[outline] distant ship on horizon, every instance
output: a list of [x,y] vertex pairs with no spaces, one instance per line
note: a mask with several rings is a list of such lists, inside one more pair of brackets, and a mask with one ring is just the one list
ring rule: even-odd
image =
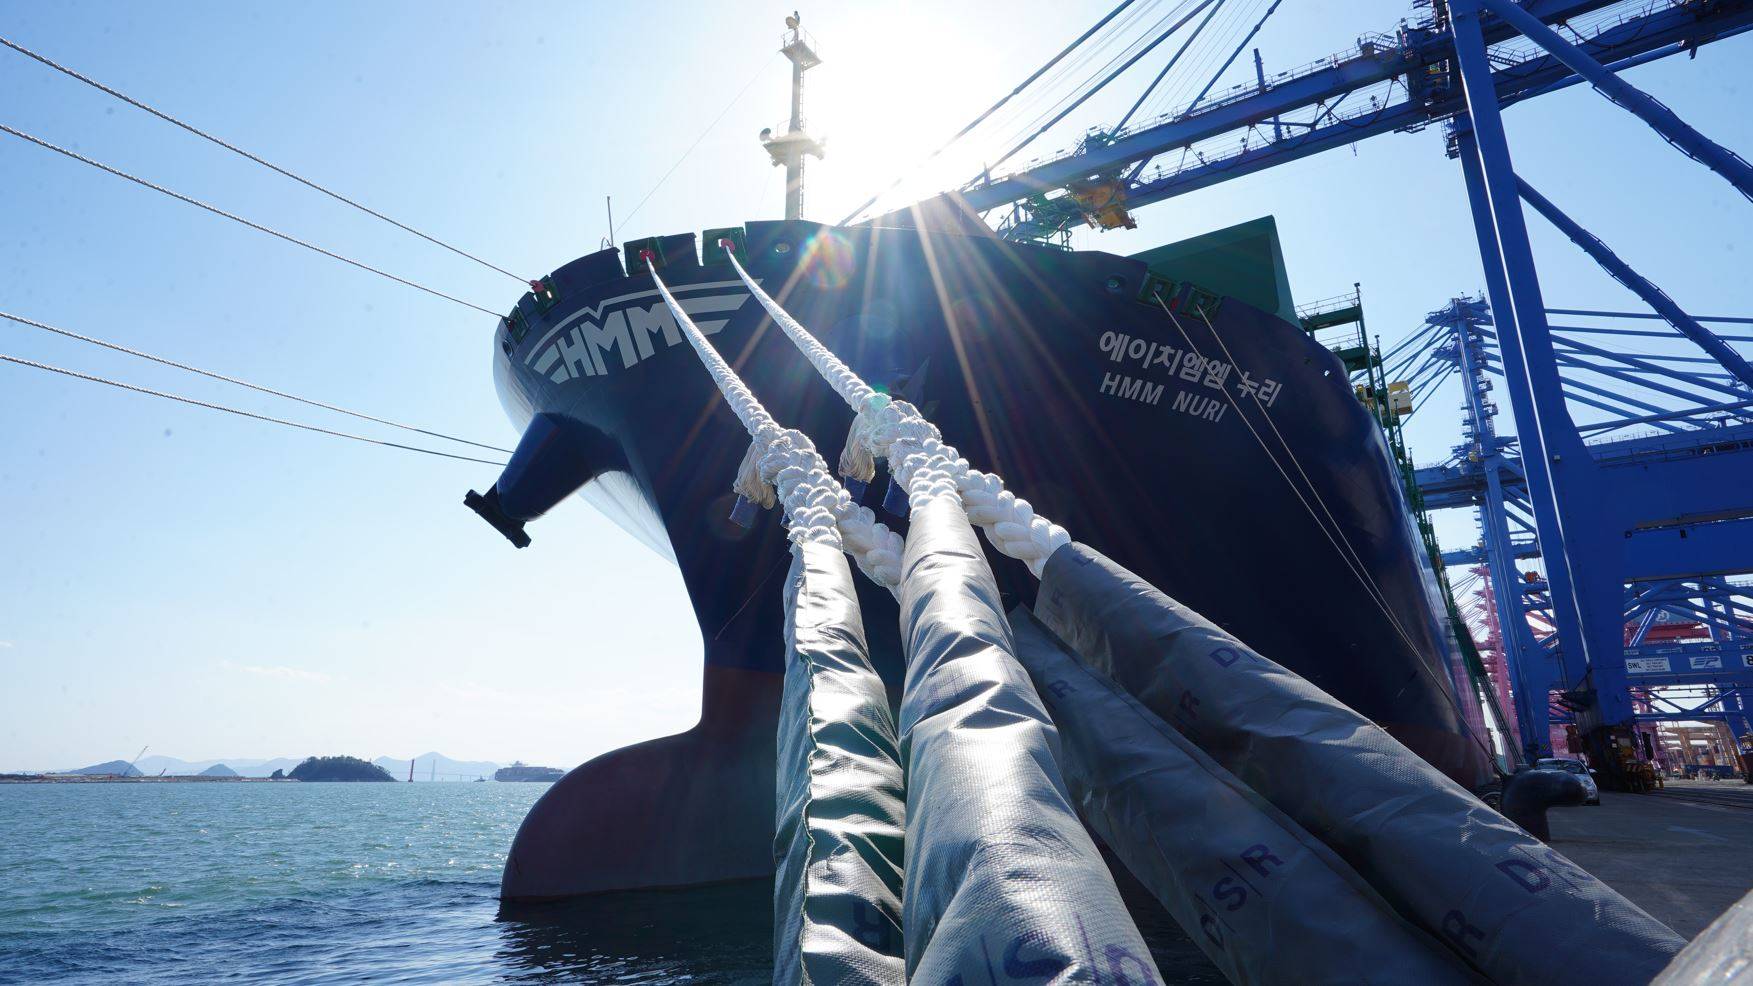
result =
[[494,780],[501,782],[537,782],[550,783],[559,780],[566,772],[558,768],[527,765],[517,760],[511,765],[497,770],[494,775]]

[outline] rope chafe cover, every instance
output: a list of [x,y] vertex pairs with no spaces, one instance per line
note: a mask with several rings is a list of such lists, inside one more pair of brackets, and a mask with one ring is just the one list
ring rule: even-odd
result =
[[1162,980],[1093,842],[1073,811],[1057,765],[1057,734],[1034,688],[1014,657],[1014,646],[994,578],[952,487],[929,496],[932,479],[915,481],[900,600],[907,665],[901,714],[901,746],[907,781],[907,885],[903,911],[908,980],[922,983],[989,982],[991,968],[1026,969],[1041,981],[1158,983]]
[[1376,725],[1307,681],[1267,659],[1092,549],[1076,542],[1059,549],[1046,563],[1035,616],[1089,666],[1106,675],[1303,828],[1329,846],[1406,918],[1424,929],[1488,979],[1500,983],[1647,983],[1685,942],[1677,934],[1584,870],[1495,812]]
[[802,540],[792,546],[794,558],[786,587],[786,670],[779,718],[775,856],[775,983],[901,984],[903,980],[901,917],[904,794],[895,725],[884,685],[869,659],[851,571],[837,545]]
[[1441,944],[1403,920],[1343,860],[1114,684],[1078,661],[1022,606],[1010,613],[1020,659],[1060,730],[1063,775],[1082,818],[1164,906],[1193,941],[1233,983],[1351,984],[1361,982],[1441,984],[1477,981]]

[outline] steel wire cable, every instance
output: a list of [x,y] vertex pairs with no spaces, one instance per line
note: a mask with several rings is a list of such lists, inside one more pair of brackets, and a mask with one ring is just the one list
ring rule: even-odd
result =
[[1216,70],[1185,111],[1189,115],[1195,110],[1235,62],[1246,46],[1257,34],[1281,4],[1283,0],[1272,0],[1271,4]]
[[1434,323],[1426,322],[1390,348],[1384,356],[1384,361],[1393,359],[1421,337],[1430,333],[1439,327]]
[[227,141],[130,96],[5,37],[0,36],[0,44],[156,117],[345,204],[476,263],[524,283],[526,279],[466,251],[381,213],[324,186],[272,163]]
[[[1055,95],[1063,85],[1072,82],[1099,59],[1108,56],[1111,63],[1113,46],[1123,41],[1128,48],[1141,40],[1130,36],[1143,25],[1156,7],[1158,0],[1151,0],[1143,5],[1131,7],[1083,45],[1067,60],[1043,78],[1021,99],[1009,106],[999,121],[1015,129],[1002,131],[1011,141],[1036,124],[1023,121],[1031,119],[1038,121],[1051,114],[1057,106],[1076,94],[1078,84],[1068,91]],[[1096,76],[1092,74],[1083,80],[1085,84]]]
[[[1416,373],[1415,362],[1418,369],[1435,357],[1435,347],[1441,344],[1447,337],[1428,339],[1418,347],[1411,350],[1403,357],[1388,366],[1383,375],[1388,379],[1408,379],[1407,371],[1411,370]],[[1395,357],[1391,354],[1381,362],[1387,364]]]
[[[1050,75],[990,126],[984,139],[987,145],[996,148],[1012,145],[1035,131],[1069,101],[1076,99],[1110,67],[1148,39],[1151,34],[1189,0],[1180,0],[1175,7],[1158,19],[1150,30],[1136,37],[1131,34],[1144,25],[1155,8],[1152,3],[1130,9],[1106,30]],[[1068,82],[1072,86],[1062,92],[1057,91]],[[1095,62],[1105,57],[1106,61],[1097,66]],[[1030,143],[1039,138],[1038,134],[1025,143]],[[1050,157],[1061,152],[1054,151],[1045,156]],[[987,163],[988,170],[996,165]]]
[[[1163,79],[1167,74],[1168,70],[1174,67],[1199,38],[1206,28],[1212,21],[1215,15],[1224,10],[1233,8],[1227,8],[1223,0],[1217,0],[1217,3],[1208,10],[1205,17],[1194,28],[1187,39],[1183,42],[1182,47],[1172,56],[1162,72],[1153,81],[1146,91],[1147,97],[1150,90],[1160,84]],[[1149,157],[1139,160],[1133,167],[1127,176],[1128,181],[1135,181],[1148,165],[1150,161],[1159,155],[1154,154]],[[1145,129],[1158,123],[1162,122],[1162,116],[1153,110],[1149,122],[1132,128],[1124,132],[1135,133],[1141,129]],[[1127,121],[1135,118],[1138,114],[1139,104],[1143,102],[1143,96],[1122,119],[1120,126],[1124,128]],[[1041,160],[1037,158],[1037,161],[1023,166],[1022,170],[1026,171]],[[1216,50],[1195,57],[1209,57],[1216,54]],[[1165,106],[1173,104],[1173,98],[1162,101]],[[1213,138],[1211,142],[1214,146],[1222,138]],[[1183,164],[1187,148],[1183,147]],[[1177,24],[1175,30],[1178,31],[1182,24]],[[1197,81],[1198,76],[1194,75],[1193,81]],[[1198,7],[1193,13],[1198,14]],[[1185,89],[1185,83],[1182,84]]]
[[1206,43],[1199,46],[1193,59],[1177,80],[1173,92],[1166,92],[1156,104],[1158,116],[1181,116],[1191,109],[1191,100],[1204,79],[1216,80],[1212,73],[1225,50],[1235,42],[1243,27],[1261,8],[1268,0],[1255,0],[1247,5],[1226,6],[1224,15],[1214,23],[1215,32],[1204,35]]
[[[1302,487],[1295,483],[1233,396],[1226,388],[1223,393],[1281,476],[1285,479],[1323,533],[1341,555],[1342,560],[1364,586],[1371,599],[1383,612],[1390,624],[1415,654],[1417,649],[1410,636],[1388,606],[1376,583],[1361,566],[1361,561],[1323,501],[1321,513],[1326,515],[1327,521],[1323,522],[1308,498],[1303,495]],[[1190,350],[1195,356],[1203,360],[1203,355],[1174,314],[1159,296],[1155,299],[1168,315]],[[1280,442],[1285,445],[1287,452],[1316,499],[1320,501],[1319,495],[1282,437],[1279,433]],[[1234,357],[1224,345],[1225,354],[1229,357],[1231,365],[1235,365]],[[1328,528],[1328,523],[1333,523],[1334,529]],[[1212,337],[1217,338],[1215,330]]]
[[[1662,315],[1651,312],[1624,312],[1562,308],[1548,308],[1544,310],[1549,314],[1571,315],[1601,318],[1623,318],[1657,320],[1664,320]],[[1753,317],[1735,316],[1712,316],[1692,315],[1693,320],[1701,322],[1715,322],[1739,324],[1753,324]],[[1575,331],[1606,331],[1602,329],[1577,327],[1569,327]]]
[[[1177,0],[1176,4],[1153,23],[1148,19],[1157,10],[1154,3],[1132,9],[1039,86],[1036,91],[1014,108],[1002,140],[988,138],[1001,145],[1012,143],[1037,127],[1067,101],[1075,98],[1118,60],[1143,43],[1182,7],[1195,0]],[[1071,84],[1069,89],[1059,92],[1067,83]]]
[[656,183],[635,206],[631,213],[621,220],[620,225],[626,227],[643,207],[703,141],[741,100],[766,70],[771,61],[770,57],[764,60],[738,93],[697,137]]
[[[1128,37],[1130,30],[1140,24],[1154,7],[1148,4],[1131,8],[1111,26],[1032,88],[1028,94],[988,122],[980,139],[981,151],[993,150],[1014,144],[1027,134],[1033,131],[1067,101],[1076,97],[1081,86],[1086,85],[1097,76],[1092,74],[1079,83],[1074,80],[1099,59],[1107,55],[1114,45]],[[974,181],[985,180],[994,166],[988,160]],[[1074,85],[1060,94],[1059,89],[1068,82]],[[1126,43],[1125,51],[1138,42],[1134,40]],[[1055,151],[1045,155],[1050,157],[1061,152]]]
[[[1227,387],[1221,391],[1255,439],[1275,469],[1285,480],[1323,534],[1340,555],[1342,560],[1363,586],[1370,599],[1381,611],[1391,627],[1406,645],[1415,665],[1428,677],[1441,684],[1434,671],[1422,660],[1415,642],[1387,603],[1385,595],[1368,571],[1288,443],[1276,427],[1257,394],[1252,395],[1257,409],[1271,427],[1291,462],[1303,479],[1327,520],[1323,521],[1300,487],[1290,476]],[[1496,770],[1497,759],[1490,746],[1475,734],[1457,700],[1447,689],[1438,689],[1456,714],[1460,727],[1481,750]],[[1204,359],[1188,333],[1158,293],[1155,298],[1195,356]],[[1232,365],[1236,365],[1234,357],[1207,317],[1204,322]]]
[[[1208,62],[1222,50],[1221,44],[1214,43],[1194,48],[1203,36],[1210,42],[1211,36],[1205,34],[1206,28],[1217,21],[1220,34],[1240,25],[1244,18],[1237,12],[1238,8],[1226,5],[1225,0],[1218,0],[1194,28],[1146,91],[1123,118],[1122,125],[1140,117],[1139,108],[1152,88],[1156,88],[1189,51],[1196,52],[1192,60],[1176,78],[1173,89],[1178,92],[1189,92],[1209,67]],[[1163,95],[1156,102],[1163,107],[1160,111],[1153,110],[1143,117],[1147,122],[1134,129],[1146,129],[1162,121],[1172,107],[1180,104],[1175,96]],[[1135,182],[1159,153],[1138,160],[1126,174],[1127,182]],[[1197,151],[1201,145],[1185,145],[1183,152],[1190,148]],[[1219,19],[1218,15],[1227,11],[1229,18]],[[1223,35],[1222,42],[1227,43],[1228,37]],[[1212,138],[1212,144],[1222,138]]]
[[[1052,130],[1068,115],[1178,30],[1212,0],[1199,0],[1192,10],[1165,30],[1158,30],[1175,18],[1176,13],[1187,5],[1188,0],[1183,0],[1158,20],[1146,34],[1135,39],[1114,55],[1093,74],[1032,123],[1033,131],[988,166],[997,167]],[[1111,68],[1123,59],[1127,60],[1117,69]]]
[[1176,51],[1172,54],[1163,67],[1115,125],[1115,133],[1123,133],[1140,108],[1198,39],[1205,28],[1221,10],[1225,0],[1217,0],[1217,4],[1209,9],[1204,17],[1194,28]]
[[1120,0],[1122,1],[1094,25],[1002,97],[923,159],[907,169],[884,188],[875,193],[843,219],[838,225],[847,225],[884,195],[894,190],[911,174],[937,158],[958,141],[979,126],[1061,61],[1066,56],[1098,32],[1136,0]]
[[202,201],[156,184],[4,124],[0,124],[0,132],[6,133],[173,198],[323,255],[404,285],[483,313],[496,319],[501,317],[499,313],[342,255],[293,236],[234,214]]
[[1209,22],[1203,22],[1183,58],[1180,72],[1157,87],[1155,96],[1147,101],[1142,109],[1133,113],[1133,119],[1144,121],[1141,126],[1148,126],[1160,120],[1189,99],[1202,79],[1206,78],[1213,59],[1231,37],[1231,32],[1245,16],[1241,5],[1225,2],[1212,11]]
[[[1348,553],[1356,563],[1354,571],[1364,583],[1379,607],[1411,651],[1416,664],[1435,680],[1435,674],[1418,657],[1418,650],[1403,625],[1387,604],[1385,594],[1368,570],[1311,478],[1307,474],[1287,439],[1282,434],[1257,392],[1250,395],[1256,407],[1284,449],[1287,457],[1308,486],[1310,493],[1327,519],[1338,538],[1335,547],[1342,547],[1342,555]],[[1467,723],[1466,717],[1457,700],[1444,691],[1444,695],[1456,713],[1461,726],[1481,749],[1489,761],[1495,762],[1495,756],[1488,745],[1476,735]],[[1223,350],[1231,365],[1235,366],[1235,358],[1209,318],[1202,310],[1200,316],[1214,339]],[[1189,348],[1194,348],[1190,338],[1170,311],[1170,317],[1189,344]],[[1246,415],[1237,407],[1238,412],[1246,424]],[[1231,404],[1236,405],[1234,399],[1226,389],[1225,394],[1230,397]],[[1260,439],[1259,433],[1255,430],[1255,438]],[[1453,372],[1454,368],[1451,364],[1448,372]],[[1266,444],[1261,440],[1263,451]],[[1325,533],[1327,527],[1320,525]],[[1157,300],[1162,305],[1160,294]],[[1167,306],[1163,304],[1164,310],[1168,311]],[[1290,476],[1284,475],[1288,482]],[[1250,431],[1254,431],[1250,423]]]
[[393,448],[461,461],[504,467],[506,462],[478,458],[383,440],[261,414],[237,408],[161,391],[1,353],[0,361],[41,370],[150,396],[235,415],[264,422],[382,447]]
[[[1105,56],[1109,65],[1125,51],[1141,43],[1154,28],[1145,29],[1150,17],[1157,9],[1158,0],[1151,0],[1144,5],[1132,8],[1051,75],[1019,104],[1011,108],[1018,118],[1036,113],[1042,118],[1053,111],[1054,106],[1076,95],[1079,87],[1093,80],[1100,71],[1085,75],[1085,71]],[[1083,82],[1056,96],[1055,90],[1083,75]],[[1176,6],[1161,16],[1173,16],[1173,11],[1191,0],[1176,0]]]
[[1412,416],[1434,397],[1446,381],[1456,372],[1455,367],[1451,364],[1429,384],[1429,388],[1423,396],[1419,397],[1411,412],[1408,412],[1407,417]]
[[433,437],[494,451],[511,454],[512,450],[402,423],[267,387],[135,349],[116,343],[82,334],[0,310],[0,318],[90,344],[263,393],[380,424]]
[[1457,361],[1440,358],[1437,354],[1431,353],[1426,359],[1406,380],[1410,389],[1415,393],[1422,390],[1424,383],[1440,373],[1446,368],[1453,368]]

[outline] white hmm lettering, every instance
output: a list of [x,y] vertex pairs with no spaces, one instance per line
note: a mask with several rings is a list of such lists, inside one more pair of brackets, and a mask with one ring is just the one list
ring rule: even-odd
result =
[[[655,297],[656,291],[644,291],[609,300],[605,305],[640,300],[610,311],[598,321],[568,319],[562,328],[552,329],[524,360],[524,364],[559,384],[579,377],[607,375],[617,365],[605,355],[611,351],[619,352],[619,368],[628,369],[658,354],[662,348],[673,348],[684,342],[680,327],[667,305],[660,300],[644,300]],[[709,295],[691,294],[681,299],[682,309],[695,319],[702,334],[711,336],[726,328],[732,317],[750,298],[738,285],[735,293]],[[678,291],[691,292],[704,288],[732,288],[731,281],[680,287]],[[661,347],[656,339],[661,335],[663,340]]]
[[679,327],[665,304],[660,302],[648,307],[632,306],[624,310],[630,334],[638,351],[638,358],[642,360],[654,355],[653,337],[661,332],[667,346],[675,346],[682,341]]
[[1217,399],[1193,394],[1182,390],[1176,396],[1172,405],[1173,409],[1213,422],[1219,422],[1229,408]]
[[583,341],[580,329],[575,328],[569,333],[560,337],[557,341],[557,346],[561,359],[574,376],[594,376],[597,372],[586,346]]
[[1105,373],[1100,389],[1101,393],[1143,403],[1154,405],[1159,402],[1165,388],[1160,384],[1152,384],[1147,381],[1115,373]]
[[600,327],[587,322],[581,326],[582,337],[588,345],[599,374],[607,372],[603,355],[612,345],[620,351],[622,369],[633,367],[640,359],[632,343],[625,312],[617,311],[608,316]]

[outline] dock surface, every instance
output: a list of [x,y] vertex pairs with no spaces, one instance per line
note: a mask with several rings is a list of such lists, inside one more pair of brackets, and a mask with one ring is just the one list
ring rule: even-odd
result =
[[1550,810],[1551,845],[1689,940],[1753,888],[1753,787],[1737,781],[1669,781],[1663,790],[1647,794],[1601,793],[1601,805],[1561,808]]

